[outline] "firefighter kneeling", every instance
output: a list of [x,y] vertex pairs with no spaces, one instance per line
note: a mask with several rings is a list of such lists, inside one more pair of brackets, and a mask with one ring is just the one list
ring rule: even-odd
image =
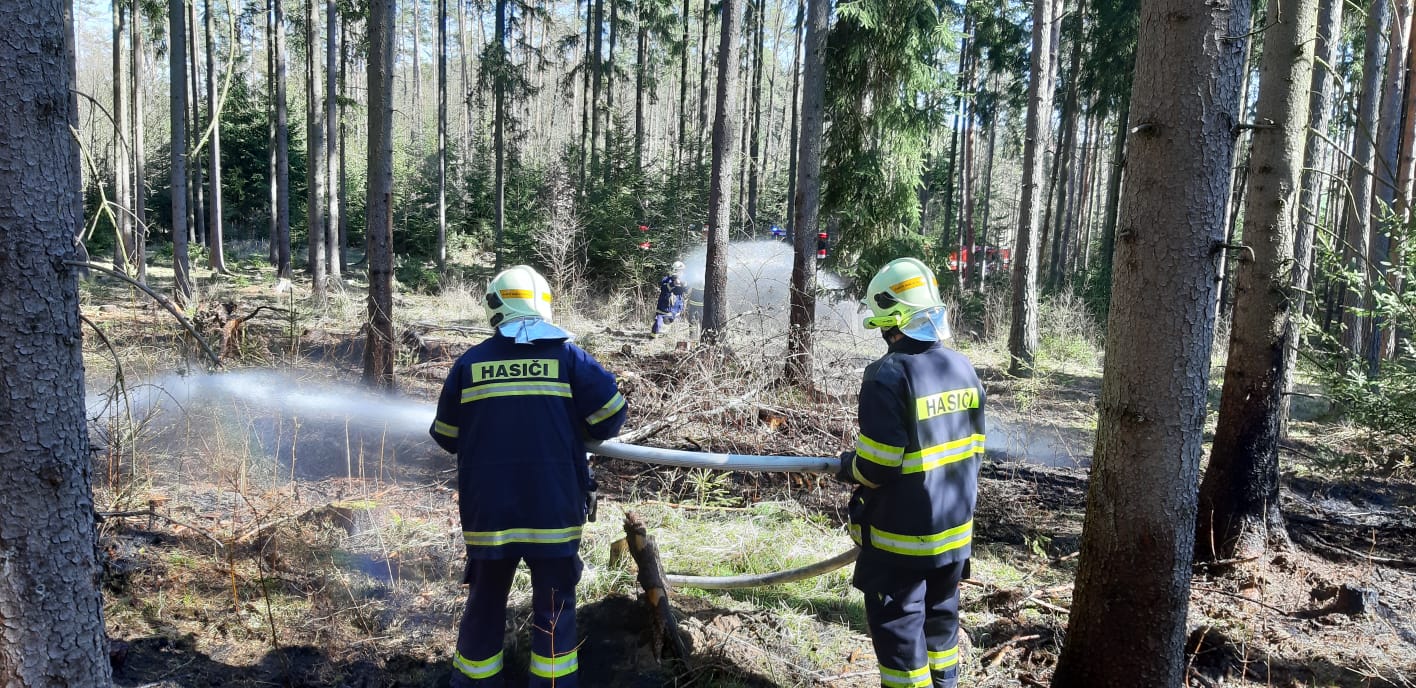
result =
[[588,466],[583,436],[603,441],[617,434],[626,417],[626,404],[613,375],[571,341],[572,335],[551,323],[551,293],[545,279],[528,266],[516,266],[497,275],[488,286],[485,302],[494,335],[465,352],[453,366],[441,392],[431,435],[444,450],[457,453],[461,524],[468,556],[463,582],[470,586],[458,637],[452,684],[455,688],[502,686],[507,599],[518,562],[524,558],[531,573],[533,618],[529,669],[531,686],[577,687],[576,588],[583,568],[578,553],[582,527],[593,506],[595,485]]
[[955,688],[959,679],[958,586],[970,555],[978,472],[984,449],[984,390],[969,359],[941,344],[950,333],[933,271],[915,258],[901,258],[885,266],[870,282],[864,303],[872,312],[864,326],[881,330],[890,350],[866,369],[859,396],[859,435],[854,450],[844,453],[838,478],[859,485],[849,503],[850,535],[862,547],[852,583],[864,593],[866,613],[883,687]]

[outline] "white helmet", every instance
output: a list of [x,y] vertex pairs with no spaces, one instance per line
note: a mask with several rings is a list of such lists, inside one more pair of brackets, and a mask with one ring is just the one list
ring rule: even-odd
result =
[[686,267],[682,261],[675,261],[671,267],[671,273],[677,275],[681,275],[684,271]]
[[527,265],[519,265],[507,269],[496,275],[489,283],[485,297],[487,314],[491,325],[495,327],[513,320],[530,317],[539,318],[549,323],[552,319],[551,305],[552,297],[548,282],[536,271]]
[[863,303],[871,312],[862,323],[867,328],[898,328],[908,336],[921,341],[936,341],[950,337],[944,304],[940,295],[937,280],[932,270],[920,260],[906,257],[894,260],[882,267],[869,284]]

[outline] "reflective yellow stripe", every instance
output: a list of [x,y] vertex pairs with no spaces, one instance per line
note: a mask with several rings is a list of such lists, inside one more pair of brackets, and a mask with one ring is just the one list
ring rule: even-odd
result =
[[518,289],[505,289],[499,291],[499,294],[502,299],[529,299],[533,298],[533,294],[532,290]]
[[861,433],[858,437],[855,448],[857,456],[878,464],[891,468],[900,466],[904,447],[893,446],[876,441]]
[[903,535],[880,530],[872,526],[870,530],[870,544],[878,549],[902,555],[917,556],[933,556],[969,545],[971,541],[972,519],[962,525],[931,535]]
[[461,400],[463,404],[484,399],[511,396],[552,396],[568,398],[572,397],[570,384],[559,382],[507,382],[480,385],[463,389]]
[[860,524],[849,524],[849,534],[853,542],[857,545],[862,545],[861,528]]
[[930,670],[928,666],[910,670],[902,670],[894,669],[880,665],[879,667],[882,685],[894,688],[929,688],[931,684]]
[[503,664],[503,653],[499,652],[486,660],[475,661],[467,659],[459,653],[455,653],[454,662],[457,669],[467,677],[475,680],[491,678],[501,671]]
[[554,544],[574,541],[581,537],[582,526],[575,526],[566,528],[554,529],[517,528],[498,531],[485,531],[481,532],[463,531],[465,544],[469,546],[482,547],[495,547],[513,543]]
[[958,649],[957,645],[953,647],[942,651],[928,651],[929,668],[933,671],[942,671],[959,663]]
[[568,653],[549,658],[540,655],[533,652],[530,656],[529,667],[530,672],[536,676],[543,678],[559,678],[574,673],[578,668],[578,662],[577,651],[573,650]]
[[897,294],[916,287],[923,286],[924,282],[922,276],[915,276],[889,286],[891,291]]
[[434,426],[434,431],[441,435],[456,439],[458,436],[458,427],[441,421],[435,421]]
[[942,415],[980,408],[980,395],[977,388],[970,387],[941,392],[916,398],[917,420],[925,420]]
[[611,418],[625,406],[626,402],[620,392],[616,391],[609,401],[598,410],[587,417],[587,422],[592,425]]
[[872,482],[861,473],[860,469],[860,465],[858,461],[853,461],[851,466],[854,479],[861,484],[871,488],[878,488],[879,484]]
[[548,380],[553,381],[559,379],[559,359],[510,359],[508,360],[495,360],[469,364],[468,368],[471,382],[475,384],[500,380],[505,381],[531,379]]
[[922,450],[905,454],[902,466],[902,473],[918,473],[959,461],[984,453],[985,435],[975,434],[964,438],[926,448]]

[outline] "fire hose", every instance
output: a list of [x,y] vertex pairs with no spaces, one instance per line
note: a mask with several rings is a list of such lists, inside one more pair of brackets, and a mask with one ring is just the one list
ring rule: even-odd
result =
[[[587,449],[594,454],[638,462],[696,468],[747,471],[772,471],[822,473],[835,473],[841,461],[834,457],[763,456],[725,453],[699,452],[633,445],[612,441],[599,442],[587,442]],[[860,551],[859,547],[854,547],[828,559],[797,568],[775,572],[729,576],[698,576],[667,574],[665,578],[670,585],[707,589],[735,589],[793,582],[828,573],[855,561]]]

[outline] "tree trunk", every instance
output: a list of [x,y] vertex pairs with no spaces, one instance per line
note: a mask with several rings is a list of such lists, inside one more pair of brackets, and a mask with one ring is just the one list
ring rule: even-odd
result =
[[648,40],[647,29],[644,25],[642,8],[637,7],[636,56],[635,89],[635,123],[634,146],[634,166],[637,175],[643,173],[643,154],[645,131],[645,79],[648,57],[647,46]]
[[754,237],[757,232],[757,216],[760,170],[762,165],[759,156],[761,147],[762,131],[763,68],[765,45],[765,0],[757,0],[756,21],[756,37],[753,62],[752,113],[751,134],[748,142],[749,150],[746,162],[747,167],[746,214],[746,228]]
[[287,280],[292,278],[290,222],[289,138],[286,71],[287,67],[285,26],[283,10],[284,0],[270,0],[273,8],[275,29],[275,54],[276,90],[275,97],[276,119],[276,219],[279,235],[277,278]]
[[742,17],[736,0],[721,0],[722,19],[717,67],[716,110],[713,129],[713,149],[709,201],[709,236],[706,256],[704,301],[703,342],[714,343],[724,338],[728,316],[727,285],[727,257],[731,211],[731,192],[732,174],[736,161],[736,106],[738,66],[738,38],[741,32]]
[[1264,22],[1266,49],[1262,52],[1256,122],[1274,122],[1274,128],[1255,129],[1251,136],[1249,188],[1244,213],[1244,244],[1253,251],[1237,255],[1234,312],[1218,420],[1208,466],[1200,488],[1195,553],[1202,560],[1258,557],[1270,546],[1286,546],[1288,541],[1280,509],[1278,443],[1281,438],[1285,349],[1296,344],[1297,327],[1290,309],[1298,195],[1306,137],[1318,0],[1296,0],[1269,4]]
[[708,55],[709,19],[711,0],[703,0],[702,10],[700,22],[700,46],[698,104],[698,131],[695,162],[695,179],[703,167],[704,141],[704,134],[708,129]]
[[268,235],[269,239],[268,258],[272,266],[279,266],[279,226],[277,218],[278,185],[277,180],[276,112],[275,101],[276,84],[275,37],[273,0],[268,0],[266,15],[266,80],[267,148]]
[[1358,314],[1357,310],[1366,308],[1374,272],[1370,266],[1370,233],[1372,214],[1372,168],[1375,151],[1374,135],[1377,130],[1382,71],[1381,33],[1387,22],[1392,0],[1373,0],[1367,15],[1365,46],[1363,56],[1363,79],[1356,120],[1348,182],[1349,203],[1343,255],[1346,268],[1360,275],[1360,283],[1349,286],[1344,295],[1341,339],[1343,351],[1349,354],[1359,354],[1368,337],[1371,324],[1366,317]]
[[411,28],[412,50],[411,59],[413,71],[412,82],[413,100],[411,110],[412,127],[410,129],[410,141],[412,150],[418,151],[421,145],[421,124],[422,120],[421,97],[421,51],[420,47],[421,27],[421,19],[420,8],[422,0],[408,0],[408,4],[412,4],[411,21]]
[[[197,57],[200,52],[194,1],[186,0],[185,9],[187,20],[187,54],[189,77],[187,94],[190,117],[187,131],[189,143],[188,153],[189,191],[189,235],[192,241],[199,245],[208,244],[204,175],[201,162],[199,145],[202,127],[200,108],[201,95],[199,63]],[[197,157],[194,162],[191,157],[194,153]]]
[[113,34],[112,57],[113,81],[113,154],[114,183],[113,214],[116,239],[113,263],[114,269],[126,273],[129,265],[133,260],[134,234],[130,207],[128,200],[131,183],[127,137],[127,125],[126,114],[128,107],[125,84],[123,39],[127,31],[127,10],[122,3],[117,0],[113,3]]
[[[338,176],[336,189],[337,203],[338,260],[330,265],[332,274],[337,267],[339,275],[348,272],[348,232],[349,216],[347,202],[347,168],[346,164],[347,126],[344,112],[341,108],[338,120]],[[347,26],[347,21],[340,25],[340,60],[338,88],[340,98],[346,98],[348,72],[347,67],[349,48]]]
[[[812,378],[812,355],[815,314],[815,245],[819,227],[821,150],[824,127],[825,56],[831,11],[830,0],[810,0],[810,15],[806,27],[800,138],[798,142],[796,196],[791,203],[796,215],[792,222],[795,228],[792,278],[790,296],[790,322],[784,379],[798,386],[808,386]],[[802,14],[799,10],[798,27],[802,25]]]
[[336,155],[336,148],[342,150],[343,143],[338,137],[339,109],[337,99],[338,75],[336,57],[339,21],[336,0],[326,0],[325,119],[326,144],[324,148],[325,200],[327,209],[326,213],[324,247],[324,261],[330,284],[342,285],[342,266],[339,259],[341,255],[339,239],[341,230],[342,212],[340,201],[342,194],[339,162]]
[[607,186],[612,182],[614,166],[616,162],[612,148],[613,132],[615,126],[614,91],[615,71],[615,52],[617,44],[619,22],[618,11],[620,0],[605,0],[610,5],[608,48],[605,62],[602,66],[605,74],[605,93],[606,111],[603,131],[604,135],[604,150],[605,154],[604,181]]
[[1109,313],[1112,294],[1112,284],[1115,244],[1121,188],[1125,170],[1130,108],[1130,95],[1124,95],[1116,122],[1116,129],[1112,136],[1110,165],[1097,259],[1098,265],[1094,281],[1093,293],[1097,294],[1095,310],[1104,316]]
[[1242,36],[1250,18],[1247,0],[1206,6],[1204,12],[1187,0],[1156,0],[1141,4],[1132,108],[1128,190],[1121,211],[1114,280],[1114,299],[1109,315],[1097,437],[1070,622],[1053,681],[1054,688],[1128,686],[1178,688],[1183,685],[1184,649],[1195,526],[1197,477],[1203,438],[1216,286],[1215,248],[1222,235],[1244,51],[1231,37]]
[[79,259],[77,238],[83,230],[80,153],[70,127],[80,121],[75,88],[74,38],[70,3],[62,0],[14,0],[0,4],[0,97],[7,105],[0,117],[0,185],[7,197],[0,210],[0,323],[0,434],[5,470],[0,471],[0,635],[0,685],[16,688],[60,686],[110,686],[112,678],[105,638],[90,480],[91,460],[84,405],[84,373],[76,270],[57,261]]
[[504,171],[506,155],[505,147],[506,85],[505,69],[508,56],[506,45],[506,30],[507,0],[497,0],[495,26],[499,66],[498,73],[494,78],[494,151],[495,161],[494,200],[495,268],[498,272],[502,270],[504,224],[505,220],[505,184]]
[[132,78],[129,91],[132,104],[133,139],[132,144],[134,157],[132,202],[134,229],[133,256],[138,281],[146,283],[146,239],[148,231],[146,216],[147,187],[145,178],[146,162],[144,145],[145,139],[145,123],[143,75],[144,50],[141,29],[141,13],[135,4],[130,23],[130,44],[132,52],[130,63]]
[[368,133],[366,233],[369,291],[367,310],[368,324],[363,373],[364,383],[372,387],[392,389],[394,385],[394,348],[392,286],[392,171],[393,155],[392,138],[393,14],[396,0],[370,0],[367,24],[368,40],[367,84],[368,92]]
[[[599,147],[601,127],[601,119],[600,106],[603,75],[602,48],[603,28],[603,0],[593,0],[594,8],[592,19],[591,46],[593,50],[592,67],[592,95],[589,105],[591,109],[590,163],[589,178],[600,172]],[[586,185],[588,190],[589,184],[587,180]]]
[[1051,73],[1050,56],[1051,32],[1056,30],[1054,0],[1034,0],[1032,42],[1033,59],[1030,68],[1029,105],[1027,112],[1023,162],[1022,194],[1019,210],[1019,224],[1015,243],[1012,285],[1012,311],[1009,337],[1010,375],[1031,378],[1039,344],[1037,279],[1041,213],[1039,205],[1039,177],[1043,176],[1052,110],[1052,85],[1048,79]]
[[[1396,272],[1389,265],[1393,233],[1401,231],[1399,225],[1392,220],[1396,202],[1400,144],[1402,136],[1402,114],[1406,81],[1406,55],[1411,40],[1408,31],[1412,14],[1411,0],[1393,0],[1394,9],[1389,22],[1385,76],[1381,87],[1382,99],[1376,136],[1376,150],[1374,166],[1373,216],[1369,230],[1370,260],[1373,291],[1378,283],[1390,280]],[[1393,329],[1387,327],[1382,314],[1372,315],[1371,332],[1365,346],[1369,379],[1378,379],[1379,361],[1389,353],[1394,345]],[[1404,124],[1407,131],[1416,125],[1409,121]],[[1375,297],[1368,299],[1369,305],[1375,305]]]
[[1049,288],[1055,291],[1062,284],[1067,243],[1069,202],[1073,202],[1070,195],[1072,177],[1074,172],[1071,164],[1076,144],[1078,124],[1078,85],[1081,60],[1081,31],[1072,39],[1067,76],[1068,81],[1060,118],[1064,122],[1061,142],[1056,152],[1055,158],[1057,193],[1054,234],[1048,277]]
[[312,280],[312,293],[318,300],[325,296],[326,269],[324,243],[326,234],[324,188],[325,173],[323,118],[320,108],[322,97],[320,84],[322,80],[320,71],[318,14],[315,9],[316,0],[305,0],[306,76],[306,112],[308,156],[306,170],[307,192],[307,230],[309,270]]
[[799,97],[801,77],[801,49],[803,28],[807,0],[797,0],[797,11],[793,34],[792,85],[791,108],[787,116],[790,123],[789,144],[787,154],[789,158],[787,175],[788,185],[786,197],[785,220],[785,232],[789,242],[795,244],[796,230],[795,223],[799,128],[800,118]]
[[208,227],[209,265],[213,271],[219,274],[226,274],[227,270],[224,259],[221,186],[222,182],[221,161],[220,116],[216,85],[216,70],[214,38],[213,0],[206,0],[205,10],[206,64],[206,81],[208,112],[212,124],[209,143],[208,174],[209,189],[208,210],[209,214]]
[[446,0],[438,0],[437,17],[437,39],[438,43],[437,86],[438,111],[437,118],[438,193],[438,213],[436,261],[439,272],[446,271],[447,255],[447,211],[446,194],[447,172],[447,147],[446,140],[447,118],[447,51],[446,28],[447,19]]
[[187,166],[187,72],[185,14],[183,0],[169,0],[169,37],[170,135],[171,166],[170,176],[175,298],[179,306],[184,308],[191,303],[192,292],[188,251]]
[[[679,89],[677,145],[675,152],[675,160],[674,173],[677,179],[682,179],[684,163],[687,152],[686,146],[687,138],[687,106],[689,50],[691,10],[689,0],[683,0],[682,11],[681,52]],[[678,222],[682,227],[684,223],[680,206]]]
[[[1341,38],[1345,0],[1320,0],[1316,28],[1316,43],[1309,98],[1309,117],[1308,140],[1305,148],[1297,222],[1295,227],[1292,313],[1299,316],[1306,314],[1312,279],[1313,252],[1319,214],[1320,185],[1326,186],[1332,180],[1322,173],[1326,144],[1319,135],[1328,132],[1332,116],[1333,94],[1340,86],[1340,75],[1334,71]],[[1287,341],[1282,371],[1284,391],[1292,391],[1300,336],[1296,334]],[[1290,396],[1284,396],[1281,424],[1286,425]],[[1325,214],[1321,221],[1330,228]],[[1287,430],[1280,428],[1280,438]]]

